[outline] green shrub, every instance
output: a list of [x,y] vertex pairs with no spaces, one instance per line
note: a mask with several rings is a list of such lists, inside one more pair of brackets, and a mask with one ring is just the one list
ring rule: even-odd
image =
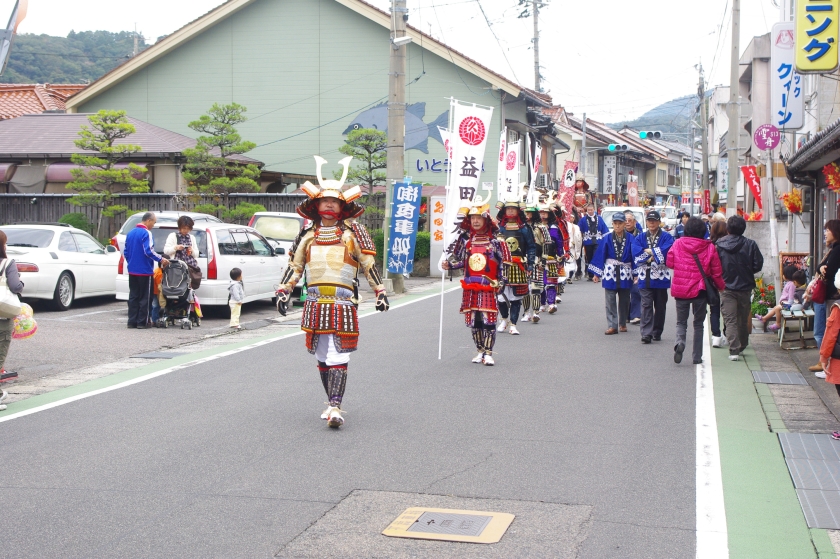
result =
[[68,224],[74,227],[90,233],[91,231],[91,224],[84,213],[66,213],[57,221],[60,223]]
[[[430,249],[431,233],[420,230],[417,235],[414,258],[415,261],[430,257]],[[384,245],[384,231],[379,229],[369,231],[372,237],[377,251],[377,259],[381,261],[385,254],[383,249]]]
[[254,214],[258,212],[265,212],[266,208],[260,204],[242,202],[233,208],[227,211],[223,212],[223,218],[225,221],[234,222],[241,224],[247,223]]

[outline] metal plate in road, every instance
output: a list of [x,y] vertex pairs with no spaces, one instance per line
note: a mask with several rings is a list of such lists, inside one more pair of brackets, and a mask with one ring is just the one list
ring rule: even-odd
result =
[[390,537],[439,540],[458,542],[483,543],[498,543],[514,519],[514,514],[479,511],[427,508],[415,507],[406,510],[381,533]]
[[783,372],[761,371],[752,371],[754,381],[758,383],[775,384],[802,385],[807,385],[807,382],[800,372]]

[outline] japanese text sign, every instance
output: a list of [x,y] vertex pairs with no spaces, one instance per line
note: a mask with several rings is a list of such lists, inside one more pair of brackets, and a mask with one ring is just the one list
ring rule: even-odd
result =
[[603,177],[603,194],[615,194],[617,181],[616,170],[617,159],[616,156],[603,156],[603,163],[604,168]]
[[519,141],[508,144],[504,163],[505,175],[504,180],[499,182],[497,186],[497,197],[498,201],[503,201],[508,198],[516,197],[519,190],[520,166],[521,141]]
[[431,244],[443,246],[444,242],[444,227],[446,196],[434,196],[430,198],[429,210],[430,216],[430,228]]
[[744,175],[745,182],[749,187],[760,209],[763,208],[762,195],[762,190],[759,177],[758,178],[756,166],[742,166],[741,170]]
[[497,186],[498,190],[497,195],[500,199],[502,186],[506,184],[506,164],[505,166],[508,145],[507,142],[507,127],[504,127],[500,136],[500,144],[497,165]]
[[483,197],[479,192],[480,177],[483,166],[486,147],[491,128],[490,123],[494,108],[462,103],[452,99],[450,113],[452,120],[449,130],[449,137],[451,153],[447,187],[447,199],[444,235],[447,246],[454,240],[454,231],[469,207],[475,203],[478,197]]
[[833,72],[838,66],[838,7],[840,0],[798,0],[796,4],[795,25],[795,69],[801,73],[826,73]]
[[703,198],[702,213],[708,214],[712,212],[711,197],[710,190],[706,189],[703,193]]
[[389,233],[389,244],[387,252],[387,268],[390,273],[400,274],[412,272],[421,202],[421,185],[417,183],[396,182],[393,187],[393,202]]
[[728,193],[728,157],[722,157],[718,159],[717,178],[716,184],[717,188],[718,195],[724,195]]
[[802,128],[804,121],[804,96],[802,76],[795,71],[795,47],[793,22],[782,22],[774,25],[771,34],[771,123],[779,128],[793,130]]
[[771,150],[775,148],[779,144],[781,135],[779,130],[773,125],[766,124],[758,127],[754,134],[754,142],[757,148],[764,151]]

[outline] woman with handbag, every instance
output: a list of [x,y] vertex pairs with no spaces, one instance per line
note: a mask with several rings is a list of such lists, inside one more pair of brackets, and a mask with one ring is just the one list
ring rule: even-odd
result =
[[[838,290],[834,283],[834,279],[840,267],[840,220],[833,219],[826,222],[824,229],[824,237],[826,246],[828,250],[816,269],[814,284],[809,289],[809,295],[812,302],[815,314],[814,319],[814,338],[820,348],[826,327],[827,312],[833,302],[840,297]],[[822,377],[819,373],[823,371],[822,363],[808,368]]]
[[[18,296],[23,291],[24,285],[20,278],[15,261],[7,258],[6,248],[7,238],[4,232],[0,229],[0,297],[4,294],[1,292],[7,290]],[[0,379],[5,372],[7,377],[9,376],[4,369],[4,363],[7,357],[14,329],[14,318],[4,318],[0,317]],[[7,406],[1,402],[6,399],[8,393],[4,390],[0,390],[0,411],[5,410]]]
[[686,343],[689,311],[693,311],[694,336],[692,350],[693,364],[702,364],[702,348],[704,333],[704,323],[707,312],[706,306],[710,300],[719,304],[719,291],[725,287],[720,260],[714,244],[704,238],[706,234],[705,222],[696,217],[690,217],[684,225],[684,236],[676,240],[666,256],[666,265],[674,270],[671,287],[671,295],[675,298],[677,309],[677,330],[674,358],[675,363],[681,363]]
[[198,245],[195,236],[191,234],[194,224],[193,220],[187,216],[181,216],[177,221],[178,233],[171,233],[167,238],[164,248],[164,254],[176,260],[183,261],[188,267],[191,280],[191,289],[195,290],[199,288],[202,278],[202,274],[195,257],[198,256]]

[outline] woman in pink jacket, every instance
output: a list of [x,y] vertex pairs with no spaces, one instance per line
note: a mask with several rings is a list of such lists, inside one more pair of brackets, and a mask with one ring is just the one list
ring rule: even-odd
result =
[[702,348],[704,332],[704,323],[707,312],[706,288],[703,276],[697,262],[719,290],[723,290],[725,285],[722,275],[722,268],[715,245],[704,238],[706,231],[705,223],[697,217],[690,217],[684,227],[684,236],[675,241],[666,258],[666,265],[674,270],[670,294],[675,298],[677,309],[677,329],[674,361],[680,364],[685,348],[689,310],[693,310],[694,335],[692,352],[693,364],[702,364]]

